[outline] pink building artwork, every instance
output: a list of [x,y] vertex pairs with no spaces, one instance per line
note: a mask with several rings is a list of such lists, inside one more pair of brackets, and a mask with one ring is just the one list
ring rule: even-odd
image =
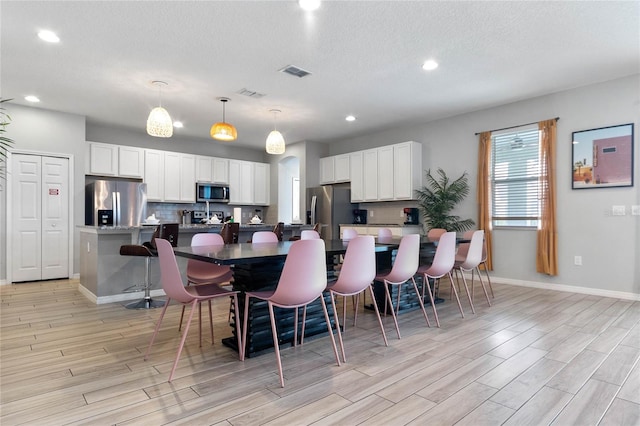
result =
[[630,185],[632,173],[632,144],[631,135],[620,136],[593,140],[593,168],[592,174],[595,184],[605,184]]

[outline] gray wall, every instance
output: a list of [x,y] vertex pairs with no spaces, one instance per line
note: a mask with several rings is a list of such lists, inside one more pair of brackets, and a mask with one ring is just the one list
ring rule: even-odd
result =
[[[536,231],[523,230],[494,230],[494,276],[505,278],[512,282],[548,283],[640,294],[640,216],[630,216],[630,205],[640,205],[640,148],[638,144],[638,121],[640,105],[640,74],[624,78],[418,125],[391,129],[378,133],[332,143],[329,150],[332,155],[411,140],[423,143],[423,169],[442,167],[451,176],[456,176],[465,171],[469,173],[472,186],[471,194],[475,194],[476,186],[478,143],[477,132],[543,120],[558,116],[557,177],[557,188],[559,244],[559,276],[551,277],[535,272]],[[581,190],[571,190],[571,170],[572,160],[571,135],[575,131],[634,122],[635,140],[634,165],[635,187]],[[457,211],[463,217],[470,217],[477,221],[476,198],[470,195]],[[626,205],[628,215],[614,217],[610,215],[612,205]],[[573,261],[575,254],[583,257],[583,266],[574,266]]]

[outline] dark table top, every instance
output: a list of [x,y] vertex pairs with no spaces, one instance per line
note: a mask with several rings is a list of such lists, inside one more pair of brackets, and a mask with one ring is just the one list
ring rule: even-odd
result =
[[[212,246],[182,246],[174,248],[174,253],[178,256],[225,265],[243,263],[251,263],[260,262],[269,259],[285,258],[291,245],[295,243],[294,241],[284,241],[275,243],[243,243]],[[328,255],[346,253],[347,243],[340,240],[325,241],[325,250]],[[387,244],[376,244],[376,251],[381,252],[391,250],[395,247],[393,243]]]

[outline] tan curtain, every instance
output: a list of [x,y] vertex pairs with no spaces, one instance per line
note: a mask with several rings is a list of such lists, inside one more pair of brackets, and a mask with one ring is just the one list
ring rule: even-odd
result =
[[556,165],[556,118],[539,122],[541,157],[541,171],[539,181],[539,187],[541,203],[541,213],[540,224],[537,231],[537,251],[536,260],[537,272],[543,273],[554,276],[558,274],[558,260],[556,210],[556,185],[555,181]]
[[479,229],[484,230],[485,239],[487,247],[487,258],[485,266],[488,270],[493,270],[492,261],[492,249],[491,218],[490,187],[489,178],[491,166],[491,132],[481,132],[479,139],[478,174],[477,183],[477,193]]

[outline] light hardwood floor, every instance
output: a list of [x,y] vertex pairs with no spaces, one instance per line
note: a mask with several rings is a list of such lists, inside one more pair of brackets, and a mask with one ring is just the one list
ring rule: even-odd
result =
[[172,384],[167,381],[179,339],[177,328],[180,307],[171,306],[148,362],[142,359],[160,310],[127,310],[120,304],[94,305],[77,292],[77,281],[55,281],[1,286],[0,421],[2,425],[124,424],[301,425],[307,424],[372,425],[640,425],[640,302],[496,284],[494,305],[489,308],[476,291],[476,314],[461,318],[455,304],[448,300],[438,308],[442,328],[427,328],[420,310],[400,316],[401,341],[396,337],[390,317],[384,319],[390,347],[384,347],[373,313],[360,311],[357,328],[348,323],[345,338],[347,363],[337,367],[327,336],[306,341],[302,347],[282,349],[286,388],[280,388],[273,352],[240,362],[218,339],[231,335],[226,313],[229,301],[221,300],[215,304],[216,341],[212,347],[205,325],[203,348],[198,348],[197,321],[193,325]]

